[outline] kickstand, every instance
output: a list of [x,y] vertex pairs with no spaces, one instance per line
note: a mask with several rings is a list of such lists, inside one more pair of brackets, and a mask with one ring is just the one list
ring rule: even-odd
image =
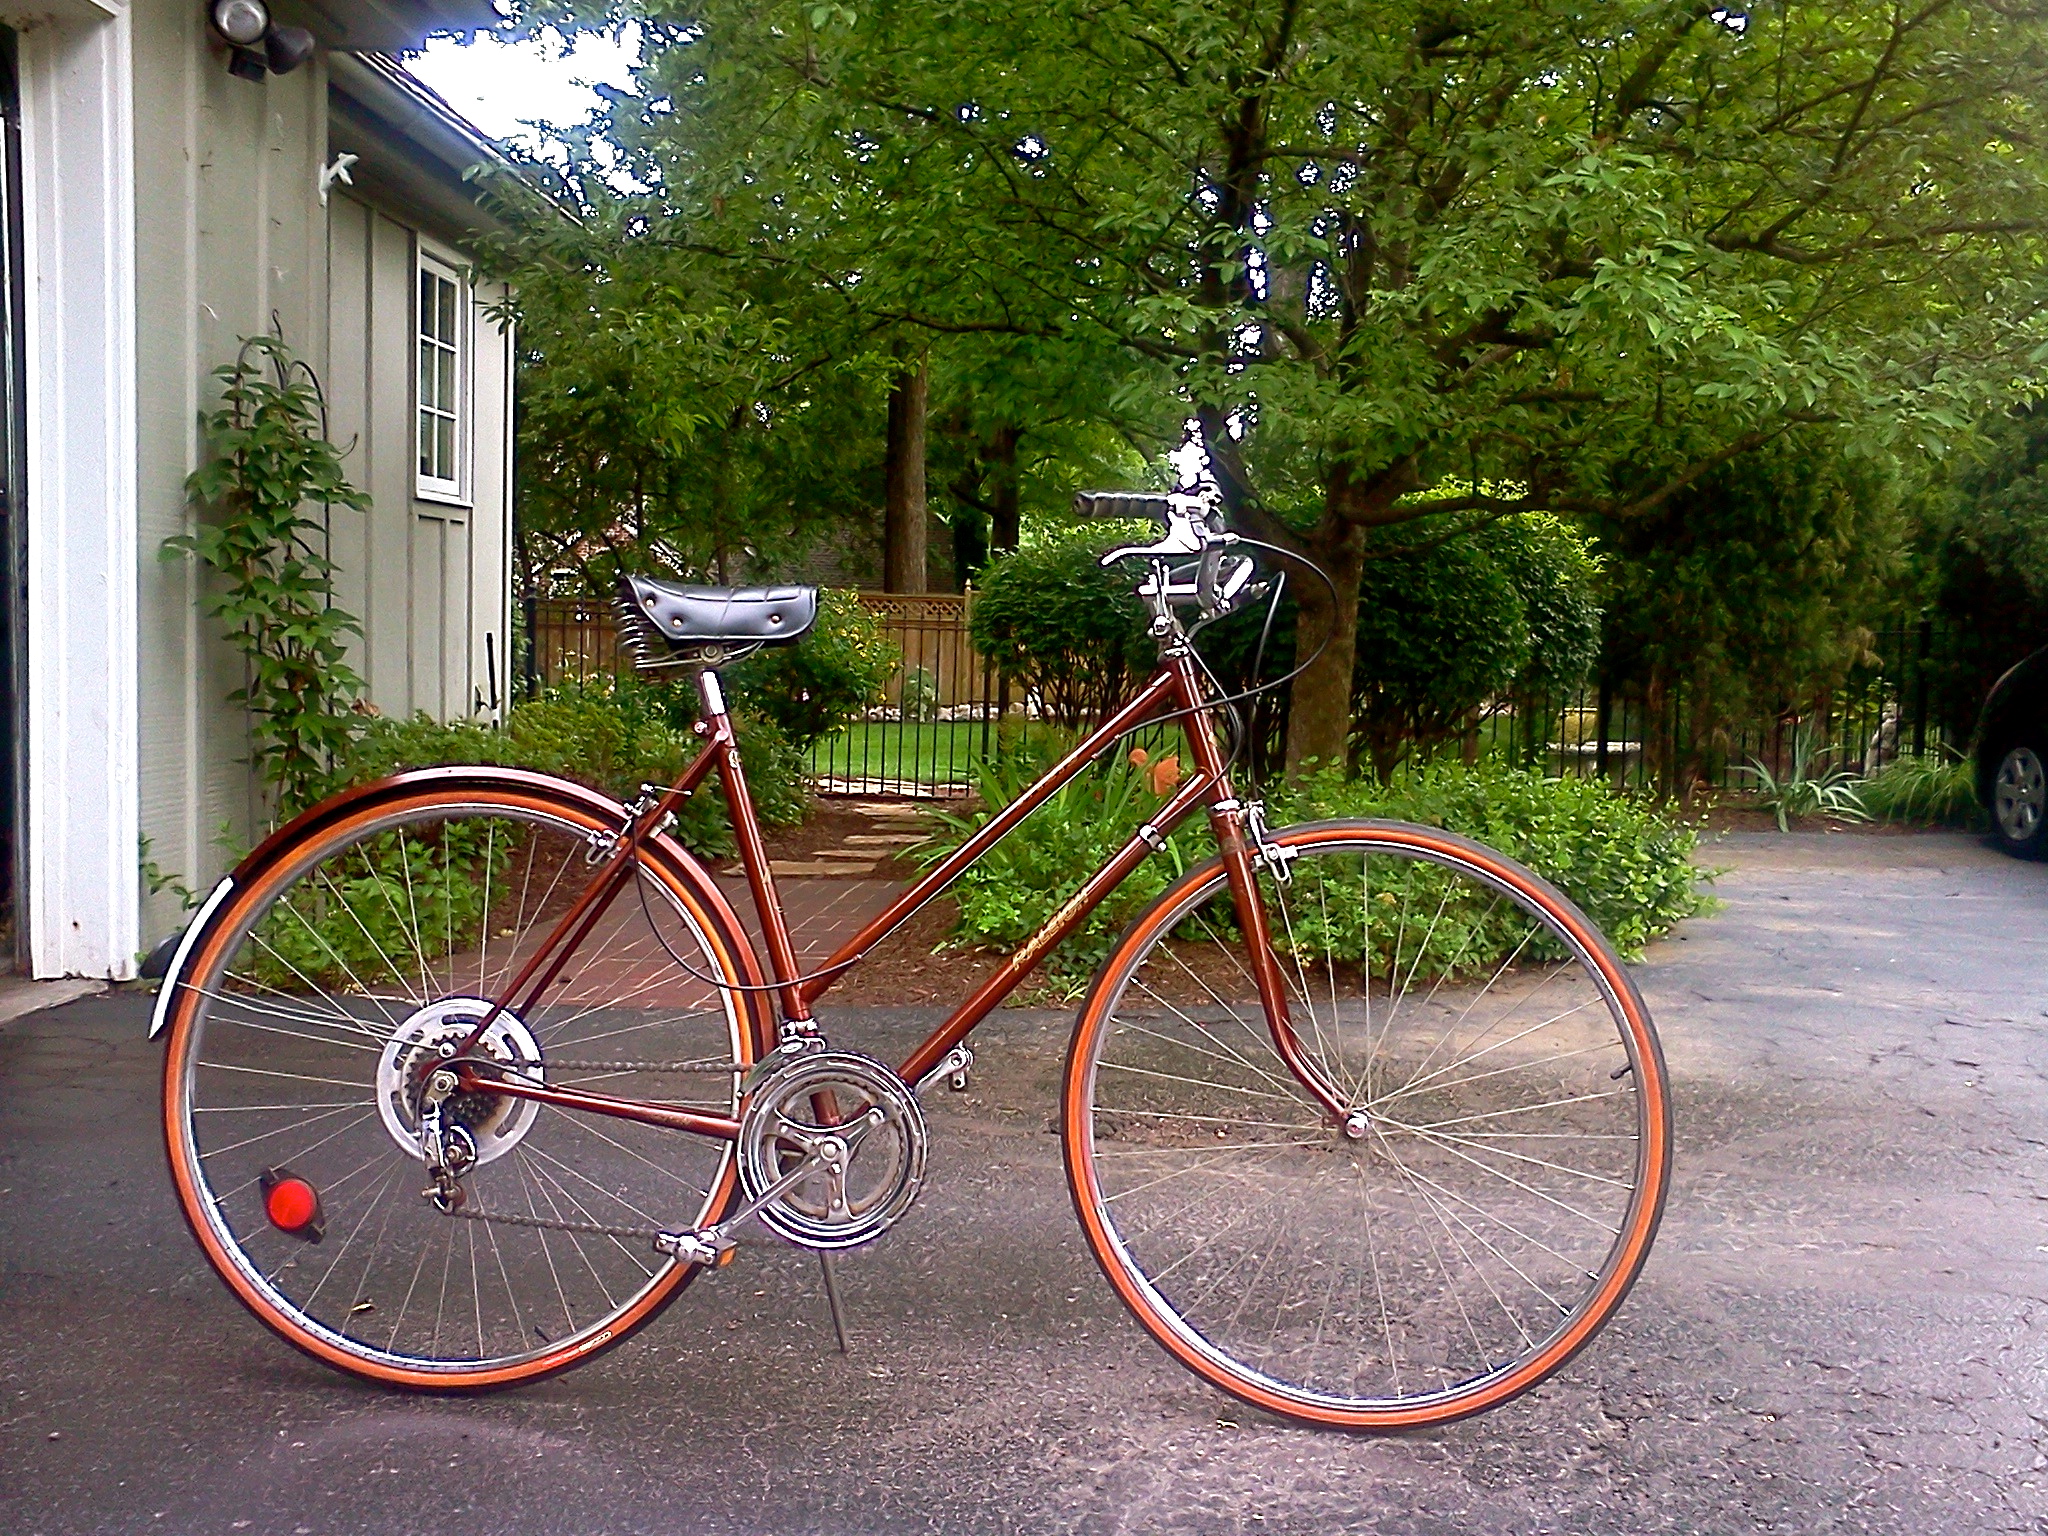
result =
[[821,1251],[819,1257],[826,1296],[841,1355],[850,1354],[849,1345],[841,1299],[837,1285],[834,1258],[832,1253]]

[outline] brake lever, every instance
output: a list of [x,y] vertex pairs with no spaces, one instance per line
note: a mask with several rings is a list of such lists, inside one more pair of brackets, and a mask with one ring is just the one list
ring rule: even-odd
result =
[[1206,527],[1208,508],[1203,497],[1173,494],[1166,497],[1170,507],[1165,517],[1166,535],[1155,544],[1118,547],[1104,554],[1098,563],[1105,568],[1123,559],[1134,557],[1161,558],[1201,554],[1214,543],[1235,543],[1235,534],[1214,534]]

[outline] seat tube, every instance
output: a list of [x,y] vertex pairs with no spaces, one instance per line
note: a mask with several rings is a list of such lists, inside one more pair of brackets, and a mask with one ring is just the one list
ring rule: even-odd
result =
[[778,983],[784,1021],[808,1027],[812,1014],[797,982],[799,969],[745,776],[742,760],[717,673],[708,667],[698,677],[705,728],[709,737],[706,750],[719,752],[719,768],[727,799],[729,817],[761,925],[772,973]]
[[1190,710],[1188,736],[1198,767],[1217,782],[1209,813],[1275,1050],[1303,1087],[1338,1124],[1351,1112],[1333,1084],[1302,1052],[1299,1037],[1292,1024],[1286,988],[1258,887],[1256,873],[1244,834],[1244,811],[1228,783],[1227,763],[1208,723],[1202,683],[1191,658],[1184,654],[1174,659],[1185,706]]

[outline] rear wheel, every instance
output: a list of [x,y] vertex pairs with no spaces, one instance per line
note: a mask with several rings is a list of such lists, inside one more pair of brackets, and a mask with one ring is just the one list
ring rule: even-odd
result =
[[[579,1361],[645,1323],[692,1275],[692,1268],[654,1250],[650,1234],[711,1223],[732,1204],[735,1181],[731,1144],[485,1092],[458,1093],[443,1110],[474,1142],[476,1161],[454,1213],[431,1201],[417,1133],[420,1064],[459,1045],[592,878],[588,834],[618,825],[604,802],[568,786],[482,770],[457,785],[400,789],[323,823],[246,879],[196,947],[171,1014],[163,1100],[170,1166],[182,1208],[208,1258],[244,1304],[288,1340],[334,1366],[386,1384],[464,1391],[524,1382]],[[635,874],[538,1006],[494,1021],[479,1049],[547,1084],[736,1114],[741,1073],[757,1056],[748,1007],[718,985],[759,979],[700,877],[655,846],[642,851]]]
[[1063,1126],[1070,1187],[1090,1245],[1117,1292],[1169,1353],[1218,1387],[1269,1410],[1320,1425],[1387,1429],[1445,1422],[1497,1405],[1555,1372],[1613,1315],[1648,1253],[1669,1178],[1669,1114],[1662,1057],[1645,1008],[1611,949],[1583,915],[1549,884],[1491,850],[1441,832],[1388,822],[1303,825],[1275,835],[1289,857],[1284,883],[1263,869],[1257,878],[1302,1054],[1345,1103],[1345,1122],[1323,1110],[1274,1049],[1224,871],[1214,864],[1186,875],[1135,922],[1106,962],[1079,1014],[1067,1071]]

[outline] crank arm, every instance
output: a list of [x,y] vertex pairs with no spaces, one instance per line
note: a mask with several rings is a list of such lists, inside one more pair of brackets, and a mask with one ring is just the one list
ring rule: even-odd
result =
[[[716,1264],[734,1245],[731,1231],[786,1192],[823,1169],[836,1176],[843,1187],[845,1162],[834,1165],[821,1150],[812,1149],[790,1170],[724,1220],[709,1227],[674,1233],[665,1233],[655,1239],[656,1249],[697,1264]],[[879,1108],[871,1108],[861,1124],[862,1134],[887,1118]],[[841,1136],[840,1143],[849,1158],[856,1142]]]

